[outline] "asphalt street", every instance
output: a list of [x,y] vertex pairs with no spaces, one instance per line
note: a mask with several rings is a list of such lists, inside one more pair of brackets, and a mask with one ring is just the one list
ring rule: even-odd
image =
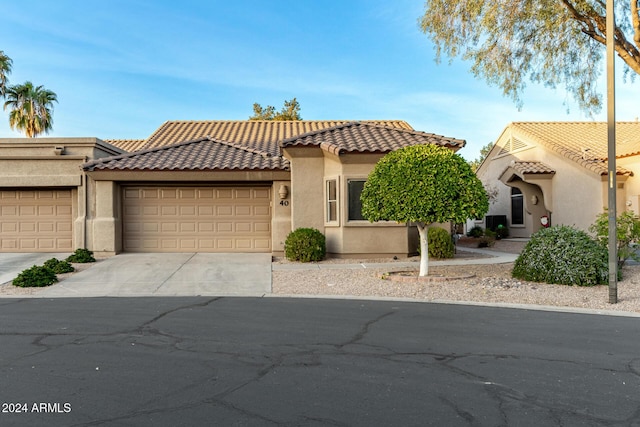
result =
[[155,297],[151,298],[0,299],[0,426],[155,426],[206,425],[269,426],[548,426],[617,426],[640,425],[640,359],[639,320],[635,318],[471,306],[381,301],[260,298]]

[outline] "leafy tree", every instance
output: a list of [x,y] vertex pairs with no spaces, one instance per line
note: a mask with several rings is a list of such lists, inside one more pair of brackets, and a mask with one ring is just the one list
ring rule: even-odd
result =
[[57,102],[57,97],[55,93],[46,89],[42,86],[35,86],[28,81],[21,85],[14,85],[7,88],[6,93],[6,100],[4,104],[4,110],[10,109],[9,120],[11,128],[24,131],[27,137],[36,137],[42,133],[47,133],[52,129],[53,119],[52,114],[53,106],[53,102]]
[[[636,261],[640,260],[639,256],[634,245],[640,242],[640,218],[631,211],[625,211],[619,215],[616,221],[616,236],[617,246],[618,268],[622,269],[627,259],[631,258]],[[604,248],[608,248],[608,212],[606,211],[597,216],[595,223],[589,227],[589,231],[595,234],[595,238]]]
[[248,118],[251,120],[272,120],[276,121],[297,120],[302,120],[300,113],[300,106],[296,98],[294,98],[288,101],[284,100],[284,105],[280,112],[276,112],[275,107],[269,105],[264,107],[257,103],[253,104],[254,115]]
[[0,97],[4,97],[6,89],[7,79],[7,75],[10,74],[12,67],[12,60],[0,50]]
[[[472,62],[471,70],[476,77],[482,77],[490,84],[499,86],[505,95],[512,99],[518,107],[522,106],[521,95],[526,85],[526,80],[553,88],[562,83],[583,110],[590,113],[599,112],[603,100],[596,87],[606,43],[606,0],[478,0],[474,1],[458,0],[426,0],[425,12],[420,21],[421,30],[434,42],[438,62],[443,54],[451,58],[458,57]],[[616,2],[615,51],[625,64],[625,75],[631,70],[640,75],[640,5],[637,0]]]
[[495,143],[491,142],[481,148],[480,152],[480,156],[474,160],[468,162],[474,172],[476,172],[479,167],[486,158],[493,147]]
[[421,246],[420,276],[428,275],[428,241],[427,230],[430,224],[449,222],[459,223],[464,222],[469,218],[483,216],[488,210],[487,196],[481,182],[475,175],[463,158],[444,147],[433,145],[417,145],[403,148],[385,155],[377,164],[369,176],[361,196],[363,217],[372,222],[386,220],[403,223],[416,222],[420,236]]

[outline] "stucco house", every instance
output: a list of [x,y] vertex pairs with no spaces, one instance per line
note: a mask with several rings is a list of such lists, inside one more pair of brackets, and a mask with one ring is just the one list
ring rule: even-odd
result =
[[[477,171],[477,175],[489,192],[494,194],[487,217],[468,221],[467,228],[478,225],[484,228],[506,220],[511,236],[528,237],[542,227],[544,222],[550,225],[571,225],[586,230],[604,210],[608,204],[607,124],[602,122],[518,122],[507,125]],[[640,122],[621,122],[616,124],[617,211],[631,210],[640,214],[640,181],[637,176],[640,171]]]
[[145,140],[102,140],[95,138],[72,138],[0,139],[0,252],[63,252],[85,247],[100,255],[111,255],[122,252],[254,252],[283,253],[285,239],[289,232],[300,227],[315,227],[327,236],[327,251],[337,257],[367,254],[406,255],[417,248],[417,231],[409,225],[392,223],[368,223],[360,214],[359,196],[366,178],[378,160],[392,150],[415,144],[438,144],[456,151],[466,145],[463,140],[415,131],[404,121],[167,121]]

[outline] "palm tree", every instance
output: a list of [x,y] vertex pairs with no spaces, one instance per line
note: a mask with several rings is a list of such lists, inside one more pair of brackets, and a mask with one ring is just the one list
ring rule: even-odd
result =
[[52,116],[53,102],[57,102],[57,95],[53,92],[41,86],[34,87],[32,83],[28,81],[23,84],[10,86],[6,90],[6,101],[4,104],[4,110],[10,109],[9,120],[11,129],[16,128],[21,131],[24,131],[27,137],[36,137],[43,132],[48,133],[52,128],[53,120]]
[[7,80],[7,75],[10,74],[12,66],[12,59],[5,55],[3,51],[0,50],[0,97],[3,97],[5,93]]

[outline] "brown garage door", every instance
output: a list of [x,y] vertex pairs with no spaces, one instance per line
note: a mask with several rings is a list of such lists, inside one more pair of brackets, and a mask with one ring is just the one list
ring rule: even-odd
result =
[[266,187],[146,187],[124,187],[123,196],[123,245],[125,251],[136,252],[271,252],[271,227],[270,188]]
[[0,252],[67,252],[72,251],[72,203],[71,190],[0,190]]

